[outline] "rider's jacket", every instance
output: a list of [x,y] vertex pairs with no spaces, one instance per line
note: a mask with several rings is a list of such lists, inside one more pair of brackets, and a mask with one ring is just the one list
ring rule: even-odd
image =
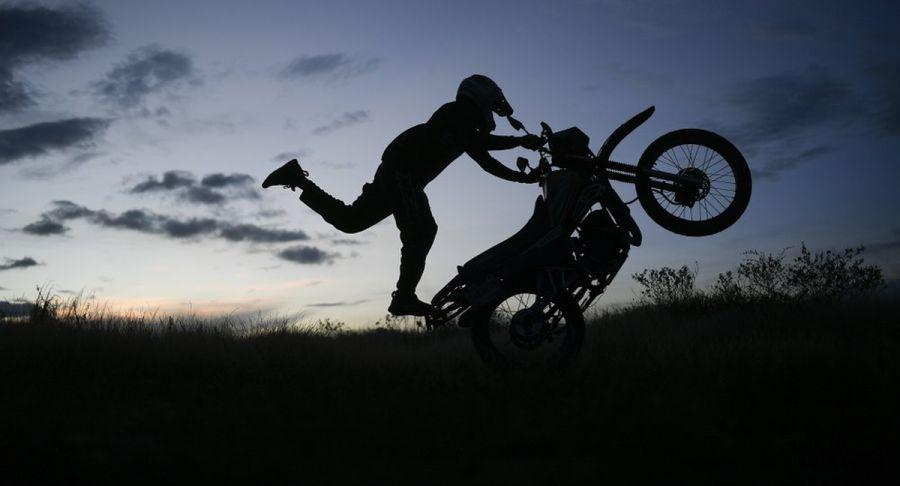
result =
[[426,123],[417,125],[403,132],[392,141],[384,151],[379,172],[387,170],[397,171],[406,174],[418,187],[424,187],[463,153],[467,154],[486,171],[498,177],[515,182],[529,182],[524,175],[507,167],[489,155],[488,150],[501,150],[519,146],[517,137],[491,135],[480,128],[481,120],[479,112],[466,101],[453,101],[440,107]]

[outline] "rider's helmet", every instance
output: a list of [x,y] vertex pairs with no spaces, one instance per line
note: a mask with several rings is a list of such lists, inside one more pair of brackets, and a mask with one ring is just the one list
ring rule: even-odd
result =
[[493,131],[496,127],[493,115],[495,113],[500,116],[512,116],[513,110],[506,100],[500,87],[488,77],[480,74],[475,74],[464,79],[459,86],[456,97],[457,101],[467,99],[474,103],[479,110],[483,119],[483,126],[486,132]]

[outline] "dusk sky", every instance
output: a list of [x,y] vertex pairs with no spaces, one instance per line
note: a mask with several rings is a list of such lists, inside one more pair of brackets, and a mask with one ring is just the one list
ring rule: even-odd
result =
[[[312,318],[329,317],[364,326],[384,314],[397,276],[400,242],[392,218],[355,236],[339,234],[283,188],[261,190],[258,183],[278,165],[296,156],[321,187],[350,202],[373,175],[385,147],[399,132],[424,121],[442,104],[453,99],[460,80],[476,72],[499,82],[520,120],[535,131],[542,119],[555,128],[577,126],[591,136],[594,151],[615,127],[650,104],[657,113],[614,152],[614,160],[634,163],[653,138],[680,127],[707,128],[730,138],[745,155],[753,173],[753,193],[747,213],[731,228],[712,237],[692,238],[670,233],[651,222],[636,202],[631,209],[645,236],[599,305],[630,301],[636,290],[630,275],[642,268],[699,264],[701,286],[737,263],[747,249],[775,251],[804,242],[814,250],[867,245],[866,259],[883,267],[887,279],[900,278],[900,159],[900,2],[649,0],[481,1],[475,2],[121,1],[0,3],[0,300],[33,297],[35,286],[50,286],[62,294],[83,291],[118,309],[213,313],[302,312]],[[426,188],[439,230],[418,295],[427,300],[471,257],[516,231],[530,215],[539,187],[494,179],[464,155]],[[518,154],[535,159],[532,152],[512,150],[493,154],[511,168]],[[616,184],[625,200],[634,198],[633,186]],[[498,120],[498,134],[514,133],[503,120]]]

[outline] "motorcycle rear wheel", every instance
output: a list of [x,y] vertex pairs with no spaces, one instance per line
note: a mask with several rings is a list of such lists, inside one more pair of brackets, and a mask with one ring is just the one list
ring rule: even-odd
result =
[[683,129],[664,134],[649,145],[642,155],[638,164],[639,169],[694,175],[704,180],[703,189],[693,198],[686,202],[674,192],[652,187],[650,183],[651,177],[639,172],[636,185],[637,194],[641,205],[652,220],[664,228],[675,233],[688,236],[706,236],[721,232],[736,222],[748,206],[752,186],[750,170],[745,159],[738,149],[725,138],[712,132],[698,129]]
[[[572,296],[565,292],[553,297],[540,297],[531,289],[505,292],[487,304],[471,309],[466,317],[471,326],[473,344],[480,358],[488,365],[497,369],[565,369],[573,363],[583,345],[585,330],[583,313]],[[524,327],[536,332],[521,332]]]

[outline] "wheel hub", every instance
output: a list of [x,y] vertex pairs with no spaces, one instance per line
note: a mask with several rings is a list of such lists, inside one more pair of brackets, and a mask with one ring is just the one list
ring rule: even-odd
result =
[[703,171],[695,167],[689,167],[679,170],[678,175],[692,178],[698,181],[698,184],[684,185],[675,193],[675,202],[679,204],[691,207],[698,201],[704,199],[709,193],[711,185],[709,178]]
[[544,340],[547,321],[542,311],[542,306],[538,305],[533,306],[519,311],[514,314],[510,322],[509,329],[510,337],[513,343],[520,347],[528,349],[533,349],[539,346]]

